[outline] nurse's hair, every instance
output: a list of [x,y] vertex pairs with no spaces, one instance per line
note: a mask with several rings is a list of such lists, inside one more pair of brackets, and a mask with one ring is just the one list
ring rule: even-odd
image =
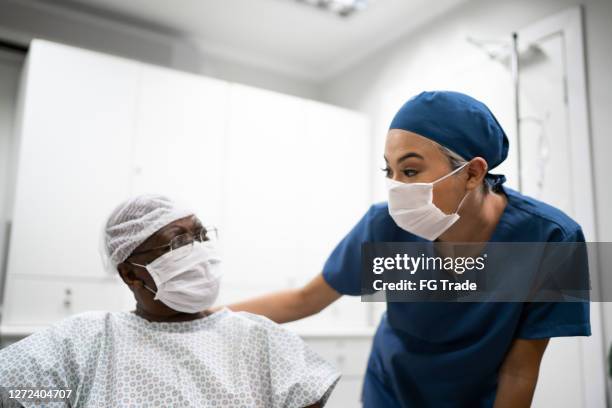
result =
[[[451,150],[439,144],[434,142],[442,153],[446,156],[453,171],[468,162],[463,157]],[[492,189],[492,188],[487,177],[485,177],[483,181],[482,190],[484,194],[488,194]]]

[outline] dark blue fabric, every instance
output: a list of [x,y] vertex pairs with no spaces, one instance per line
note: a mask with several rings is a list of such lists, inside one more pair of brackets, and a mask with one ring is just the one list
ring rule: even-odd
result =
[[[415,96],[406,102],[395,115],[389,128],[410,131],[432,140],[462,156],[465,160],[470,160],[475,157],[482,157],[487,161],[490,171],[507,158],[509,143],[506,134],[493,114],[485,104],[467,95],[458,92],[446,91],[435,91],[433,92],[423,92]],[[495,187],[505,182],[505,176],[488,173],[487,177],[491,185]]]
[[[563,336],[590,336],[589,306],[588,302],[548,303],[404,303],[393,302],[387,304],[387,311],[378,328],[369,361],[362,395],[365,408],[394,406],[383,401],[391,397],[397,406],[422,408],[431,407],[492,407],[497,387],[497,371],[514,338],[536,339]],[[411,242],[424,240],[399,228],[389,216],[387,202],[372,206],[358,223],[336,247],[324,265],[323,276],[332,287],[342,294],[360,295],[361,243],[366,242]],[[508,203],[492,237],[492,242],[584,242],[581,227],[562,211],[503,186],[502,191],[507,195]]]

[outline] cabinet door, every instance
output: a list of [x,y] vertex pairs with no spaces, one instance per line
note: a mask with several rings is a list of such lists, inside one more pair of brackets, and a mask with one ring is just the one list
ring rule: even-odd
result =
[[306,279],[321,271],[325,261],[334,248],[339,242],[361,218],[367,209],[369,202],[371,180],[369,176],[370,161],[368,157],[368,133],[369,121],[362,115],[352,111],[312,101],[305,101],[306,125],[306,134],[294,166],[300,173],[301,184],[296,192],[305,216],[300,219],[300,233],[297,237],[300,257],[299,274]]
[[[302,182],[297,193],[305,216],[300,219],[299,233],[296,237],[299,261],[296,265],[295,281],[297,285],[303,284],[321,272],[327,258],[335,247],[362,217],[367,209],[369,202],[371,181],[370,176],[370,160],[368,156],[368,143],[369,121],[361,114],[336,107],[307,100],[305,104],[306,122],[306,135],[296,168],[300,170]],[[360,298],[351,298],[345,297],[331,305],[326,313],[317,314],[308,319],[308,324],[314,327],[363,327],[369,322],[369,303],[360,302]]]
[[132,293],[126,285],[118,279],[76,279],[72,278],[62,279],[40,276],[9,275],[7,282],[6,304],[2,319],[2,326],[44,326],[56,323],[60,320],[75,314],[95,310],[108,311],[131,310],[135,302]]
[[350,407],[361,407],[360,399],[364,374],[366,372],[367,362],[370,352],[372,341],[372,337],[341,337],[313,338],[305,337],[304,339],[309,346],[319,355],[327,361],[335,365],[342,375],[339,381],[336,385],[325,407],[339,408]]
[[180,203],[192,207],[205,225],[219,223],[222,199],[222,180],[225,167],[223,162],[225,127],[227,119],[228,84],[222,81],[151,66],[143,66],[139,97],[134,155],[134,193],[158,193],[167,195]]
[[225,283],[243,298],[254,294],[288,286],[299,265],[297,246],[300,225],[313,215],[302,205],[300,192],[304,183],[300,159],[305,141],[305,117],[303,100],[297,98],[238,85],[231,85],[231,104],[227,145],[227,159],[224,166],[225,188],[225,212],[221,231],[226,270]]
[[226,210],[223,231],[227,263],[226,288],[230,287],[235,296],[247,297],[274,289],[290,287],[302,284],[320,272],[326,258],[336,244],[361,217],[367,205],[370,181],[367,177],[367,121],[360,115],[340,109],[287,96],[240,86],[232,86],[226,179]]
[[372,345],[373,337],[351,336],[310,337],[304,336],[306,343],[319,355],[324,359],[336,366],[343,376],[363,376],[366,371],[367,363]]
[[102,224],[111,209],[128,195],[130,183],[130,167],[139,63],[42,41],[33,41],[28,55],[22,123],[17,124],[21,129],[13,222],[8,263],[8,274],[34,274],[87,277],[104,276],[98,250]]

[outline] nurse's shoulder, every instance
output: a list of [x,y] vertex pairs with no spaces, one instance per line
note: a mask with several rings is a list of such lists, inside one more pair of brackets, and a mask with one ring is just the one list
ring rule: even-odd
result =
[[571,240],[582,237],[582,231],[580,225],[573,219],[563,211],[549,204],[529,196],[522,194],[515,190],[505,187],[503,187],[508,196],[508,204],[516,209],[518,213],[522,215],[521,219],[517,220],[530,224],[531,229],[537,228],[537,231],[544,235],[551,241],[558,241]]

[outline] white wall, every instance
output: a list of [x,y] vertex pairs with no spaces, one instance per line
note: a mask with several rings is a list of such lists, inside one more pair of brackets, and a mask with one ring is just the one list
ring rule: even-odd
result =
[[26,44],[33,38],[47,39],[58,42],[191,72],[310,99],[319,99],[320,89],[318,84],[305,80],[290,77],[276,72],[239,63],[212,54],[205,54],[179,35],[157,28],[120,22],[112,19],[58,7],[51,2],[0,0],[0,38]]

